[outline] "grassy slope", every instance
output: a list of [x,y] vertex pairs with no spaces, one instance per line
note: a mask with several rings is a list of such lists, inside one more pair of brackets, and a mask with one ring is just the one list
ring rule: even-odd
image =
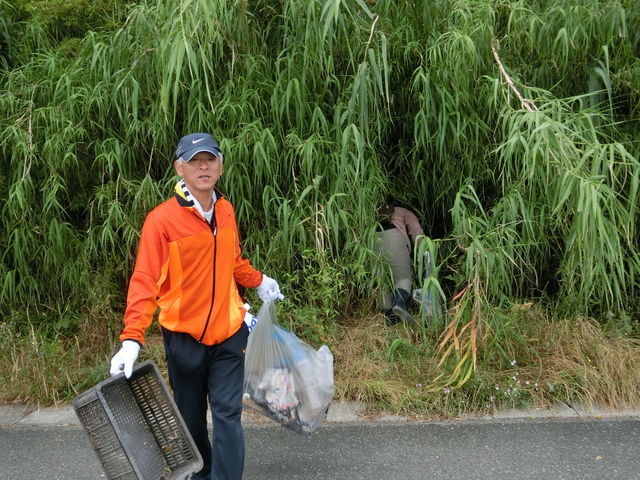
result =
[[[336,398],[364,402],[373,410],[397,413],[418,417],[446,417],[468,412],[490,412],[502,408],[532,406],[549,406],[559,401],[579,401],[613,407],[640,406],[640,346],[637,340],[603,330],[599,323],[581,316],[555,321],[531,303],[515,306],[507,313],[516,331],[512,332],[507,362],[493,352],[490,345],[480,345],[477,373],[459,389],[436,380],[445,369],[434,355],[438,339],[429,328],[387,326],[381,315],[363,315],[342,320],[332,326],[328,341],[335,358]],[[62,404],[108,376],[108,359],[116,347],[113,340],[115,334],[95,320],[73,338],[46,339],[33,331],[28,336],[12,334],[7,325],[2,326],[0,346],[0,376],[6,380],[0,387],[0,402]],[[154,359],[164,372],[163,340],[154,325],[140,359]],[[300,331],[299,310],[285,304],[279,308],[281,320],[295,331]]]

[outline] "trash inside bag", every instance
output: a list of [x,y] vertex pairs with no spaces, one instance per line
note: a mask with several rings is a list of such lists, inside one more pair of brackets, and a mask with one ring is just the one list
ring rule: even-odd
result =
[[325,344],[317,351],[287,330],[278,325],[273,302],[263,304],[258,314],[257,321],[250,334],[245,357],[244,406],[260,413],[288,428],[299,433],[310,434],[321,425],[334,394],[333,377],[333,355]]

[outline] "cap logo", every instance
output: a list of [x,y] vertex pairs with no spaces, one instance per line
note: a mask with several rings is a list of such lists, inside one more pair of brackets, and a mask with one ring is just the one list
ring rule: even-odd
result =
[[192,144],[194,144],[198,143],[206,138],[204,138],[204,137],[196,140],[192,140]]

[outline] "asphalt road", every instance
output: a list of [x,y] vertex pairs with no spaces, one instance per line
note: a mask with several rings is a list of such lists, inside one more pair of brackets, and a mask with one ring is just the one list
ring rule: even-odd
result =
[[[325,480],[484,479],[500,480],[543,479],[564,480],[640,479],[640,419],[629,419],[532,420],[447,422],[355,423],[326,425],[309,437],[300,436],[276,425],[251,425],[246,427],[247,458],[244,478],[252,480],[298,480],[321,479]],[[0,428],[0,480],[92,480],[105,478],[98,461],[81,427],[12,426]]]

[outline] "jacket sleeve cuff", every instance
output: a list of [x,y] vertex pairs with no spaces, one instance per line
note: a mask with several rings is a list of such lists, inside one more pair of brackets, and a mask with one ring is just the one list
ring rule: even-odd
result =
[[122,334],[119,338],[120,342],[122,342],[126,341],[126,340],[135,342],[142,348],[144,345],[144,341],[138,340],[140,339],[133,338],[123,335]]

